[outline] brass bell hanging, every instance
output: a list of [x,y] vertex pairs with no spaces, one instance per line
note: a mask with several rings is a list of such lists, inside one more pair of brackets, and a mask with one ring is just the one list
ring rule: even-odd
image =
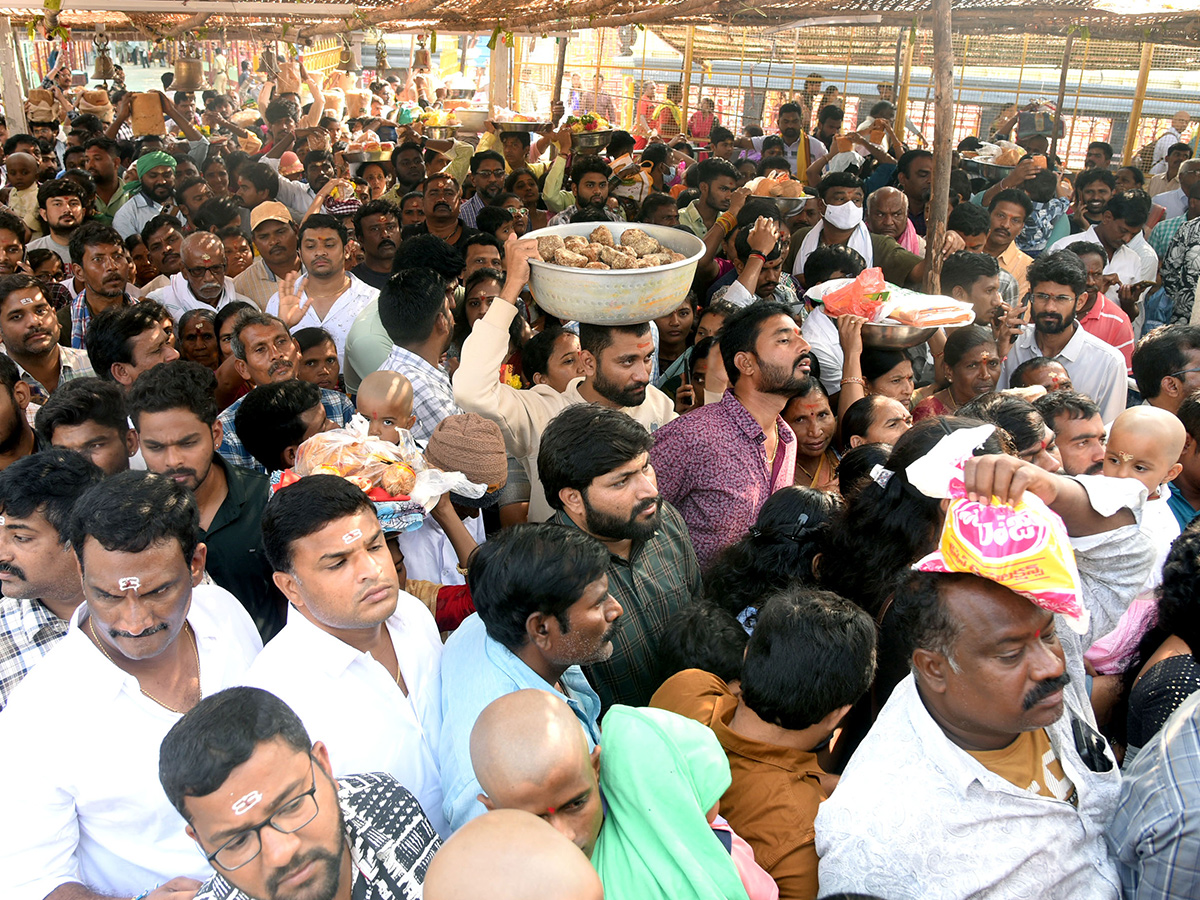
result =
[[339,60],[336,67],[338,70],[352,74],[357,74],[361,72],[361,68],[357,63],[351,44],[343,37]]
[[414,50],[411,63],[413,68],[417,70],[431,70],[432,66],[431,55],[430,51],[426,48],[425,43],[426,39],[425,35],[421,34],[416,37],[418,47]]
[[115,66],[109,54],[109,40],[105,32],[99,31],[93,39],[96,56],[92,76],[93,80],[105,83],[115,79]]
[[381,33],[375,45],[376,60],[375,67],[378,73],[386,72],[389,67],[389,63],[386,43]]
[[175,64],[174,71],[174,78],[171,84],[173,90],[183,92],[193,92],[201,90],[206,87],[203,74],[199,48],[193,40],[184,42]]

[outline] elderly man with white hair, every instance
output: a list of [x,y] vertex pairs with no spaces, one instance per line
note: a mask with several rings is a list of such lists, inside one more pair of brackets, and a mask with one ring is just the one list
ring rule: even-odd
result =
[[867,197],[865,221],[869,232],[890,237],[906,250],[921,256],[925,255],[925,241],[917,233],[908,215],[908,198],[904,192],[895,187],[886,186],[875,190]]
[[247,298],[238,294],[231,278],[226,275],[227,260],[222,240],[210,232],[196,232],[184,238],[181,248],[182,270],[171,276],[167,285],[148,294],[146,298],[161,303],[176,321],[186,312],[193,309],[217,310],[229,303],[237,301],[250,302]]

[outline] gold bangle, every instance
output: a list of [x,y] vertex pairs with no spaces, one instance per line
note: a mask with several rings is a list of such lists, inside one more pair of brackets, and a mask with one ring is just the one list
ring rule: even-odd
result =
[[865,380],[860,377],[843,378],[840,383],[841,385],[850,384],[857,384],[865,387]]

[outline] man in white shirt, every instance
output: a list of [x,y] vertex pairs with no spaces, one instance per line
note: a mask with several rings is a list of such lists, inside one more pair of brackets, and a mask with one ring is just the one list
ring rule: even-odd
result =
[[195,232],[182,241],[182,270],[171,276],[167,285],[146,295],[148,299],[160,302],[177,322],[185,312],[194,309],[218,310],[232,302],[250,302],[249,299],[238,294],[232,279],[225,274],[227,263],[223,242],[214,234],[207,232]]
[[331,335],[337,350],[340,365],[344,365],[345,345],[350,329],[358,315],[379,296],[379,292],[345,270],[345,249],[349,239],[348,229],[335,217],[322,212],[308,217],[299,228],[299,256],[305,275],[301,278],[297,272],[290,273],[281,280],[279,292],[268,300],[265,311],[282,319],[292,333],[306,327],[322,327]]
[[326,734],[335,775],[382,771],[391,774],[415,796],[439,833],[449,834],[442,810],[442,792],[437,762],[441,720],[440,664],[442,645],[434,619],[424,603],[399,588],[398,576],[373,505],[360,489],[338,476],[309,476],[276,492],[263,515],[264,544],[276,583],[291,603],[287,625],[255,662],[245,679],[247,684],[269,690],[289,704],[313,734]]
[[212,871],[184,833],[184,822],[167,800],[157,780],[159,746],[167,731],[204,696],[240,682],[261,643],[249,617],[233,597],[217,587],[201,586],[207,550],[199,540],[199,513],[193,494],[167,477],[128,471],[106,479],[83,494],[73,508],[67,531],[82,571],[84,602],[73,614],[67,635],[18,687],[0,718],[0,765],[11,775],[0,782],[0,894],[8,900],[92,900],[114,896],[166,900],[178,891],[194,890]]
[[1188,193],[1191,187],[1200,180],[1200,160],[1189,159],[1181,164],[1179,168],[1177,184],[1173,188],[1155,196],[1155,202],[1162,206],[1165,210],[1163,221],[1185,215],[1188,210]]
[[911,571],[895,596],[892,625],[912,672],[895,688],[868,735],[856,751],[832,796],[822,803],[815,822],[821,893],[866,892],[899,900],[938,898],[1088,897],[1092,900],[1116,900],[1122,895],[1116,867],[1103,838],[1120,794],[1120,773],[1106,740],[1100,735],[1078,685],[1073,685],[1057,630],[1067,631],[1062,618],[1007,588],[974,575]]
[[1087,301],[1087,272],[1079,258],[1068,250],[1042,254],[1029,268],[1032,323],[1024,325],[1005,359],[999,384],[1007,388],[1013,369],[1034,356],[1042,356],[1061,363],[1066,369],[1076,390],[1094,400],[1101,407],[1103,420],[1110,424],[1126,406],[1126,361],[1119,350],[1087,332],[1078,322],[1076,313]]
[[1185,143],[1183,133],[1188,127],[1190,123],[1190,114],[1185,111],[1178,111],[1172,119],[1171,125],[1157,141],[1155,145],[1152,161],[1151,174],[1158,174],[1166,170],[1167,166],[1166,158],[1172,147],[1179,143]]

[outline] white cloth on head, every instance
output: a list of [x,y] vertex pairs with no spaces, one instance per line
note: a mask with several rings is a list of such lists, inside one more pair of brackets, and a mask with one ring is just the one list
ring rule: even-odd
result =
[[[804,265],[808,257],[820,245],[820,238],[825,222],[823,217],[807,234],[803,240],[796,256],[792,274],[798,278],[802,278]],[[853,231],[847,243],[850,249],[854,250],[862,256],[868,269],[873,266],[873,247],[870,233],[865,222],[861,222]]]

